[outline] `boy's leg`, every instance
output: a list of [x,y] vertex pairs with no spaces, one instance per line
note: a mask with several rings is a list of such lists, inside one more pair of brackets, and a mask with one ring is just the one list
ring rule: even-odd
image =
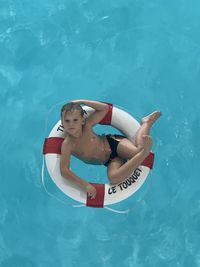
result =
[[[134,156],[143,149],[142,148],[142,147],[137,146],[132,142],[128,139],[126,138],[122,138],[119,143],[117,147],[117,153],[120,158],[128,160],[132,158]],[[142,138],[144,138],[143,136]]]
[[108,166],[107,170],[107,174],[111,184],[115,184],[121,182],[129,176],[144,160],[148,155],[151,149],[152,145],[152,138],[149,136],[145,136],[143,137],[144,141],[144,149],[140,150],[139,152],[126,162],[122,159],[118,157],[114,158]]
[[122,137],[119,143],[118,144],[117,149],[117,153],[120,158],[125,159],[127,160],[132,158],[135,155],[141,150],[141,148],[136,146],[134,143],[129,140],[130,139],[124,138]]
[[156,111],[145,117],[143,118],[141,122],[142,124],[136,134],[135,142],[133,143],[129,140],[126,138],[119,138],[121,139],[117,147],[117,152],[119,157],[123,159],[130,159],[139,152],[140,152],[143,147],[144,147],[145,137],[147,135],[149,135],[149,132],[152,125],[160,116],[162,114],[158,111]]
[[151,127],[155,122],[161,115],[161,113],[160,111],[156,111],[152,113],[145,117],[141,120],[141,126],[137,132],[136,135],[135,139],[135,143],[136,147],[141,148],[144,146],[144,140],[143,135],[149,135],[150,129]]

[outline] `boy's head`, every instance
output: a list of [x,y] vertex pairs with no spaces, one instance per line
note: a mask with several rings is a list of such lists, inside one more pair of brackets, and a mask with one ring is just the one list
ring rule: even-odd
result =
[[81,117],[83,117],[86,112],[81,106],[82,105],[80,105],[76,103],[70,102],[62,106],[61,110],[61,114],[60,115],[62,119],[62,116],[66,114],[68,112],[72,112],[76,110],[81,112],[80,113]]
[[61,121],[64,128],[66,132],[73,134],[76,131],[80,130],[85,123],[85,120],[84,115],[86,112],[80,105],[76,103],[71,102],[66,104],[61,108]]

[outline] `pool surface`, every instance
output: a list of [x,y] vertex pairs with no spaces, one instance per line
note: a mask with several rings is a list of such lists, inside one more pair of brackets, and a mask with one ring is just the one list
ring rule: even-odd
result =
[[[200,85],[200,2],[196,0],[161,1],[137,0],[104,0],[100,1],[94,0],[46,0],[42,1],[12,0],[0,0],[0,110],[1,132],[0,217],[0,267],[86,267],[90,266],[103,267],[200,267],[200,182],[199,178],[200,124]],[[161,109],[163,117],[156,123],[151,132],[154,141],[153,148],[155,155],[154,169],[142,189],[130,198],[112,207],[121,210],[131,209],[128,214],[117,214],[104,209],[82,208],[73,208],[74,202],[59,191],[45,172],[45,184],[52,197],[47,193],[41,183],[42,149],[43,141],[59,117],[60,108],[62,104],[73,99],[90,99],[110,102],[125,109],[139,120],[155,109]],[[74,171],[84,179],[100,182],[106,182],[106,167],[85,165],[74,159],[72,165]],[[113,131],[110,127],[97,126],[96,131],[100,133]]]

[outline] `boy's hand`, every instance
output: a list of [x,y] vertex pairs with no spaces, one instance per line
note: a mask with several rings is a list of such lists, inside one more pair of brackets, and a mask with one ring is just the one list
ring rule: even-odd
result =
[[96,195],[96,188],[90,184],[89,183],[86,187],[86,191],[89,198],[90,197],[91,199],[95,199]]

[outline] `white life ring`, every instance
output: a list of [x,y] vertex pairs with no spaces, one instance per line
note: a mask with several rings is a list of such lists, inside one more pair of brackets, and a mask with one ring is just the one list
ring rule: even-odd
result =
[[[47,169],[50,176],[60,190],[65,194],[71,198],[88,206],[97,207],[102,207],[113,204],[117,203],[129,197],[133,194],[142,186],[146,179],[149,173],[150,169],[152,169],[154,160],[154,154],[151,152],[141,165],[128,177],[124,181],[120,183],[115,185],[105,184],[93,184],[97,190],[97,194],[95,199],[88,198],[87,194],[81,189],[77,186],[61,176],[60,171],[60,150],[62,142],[64,138],[63,130],[60,119],[55,125],[51,131],[49,135],[45,140],[43,148],[43,152],[45,159]],[[119,108],[109,104],[109,111],[105,117],[100,124],[109,124],[120,131],[127,136],[127,138],[133,141],[136,133],[140,125],[137,120],[133,118],[130,114]],[[85,106],[84,108],[89,116],[94,111],[92,108]]]

